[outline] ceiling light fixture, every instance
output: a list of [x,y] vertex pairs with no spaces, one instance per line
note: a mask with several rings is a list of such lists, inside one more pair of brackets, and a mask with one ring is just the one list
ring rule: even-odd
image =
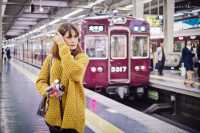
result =
[[39,9],[40,12],[44,12],[44,8],[42,7],[41,0],[40,0],[40,4]]
[[39,9],[40,12],[44,12],[44,9],[41,5]]
[[[67,19],[72,16],[84,11],[85,9],[82,8],[80,9],[75,10],[68,14],[63,16],[63,17],[56,19],[52,21],[47,24],[45,24],[41,26],[40,27],[33,30],[27,33],[27,36],[35,32],[37,32],[41,30],[50,25],[52,25],[58,22],[63,19]],[[97,0],[93,3],[91,3],[84,7],[91,8],[92,8],[92,7],[105,1],[107,0]],[[21,38],[22,37],[24,36],[22,35],[20,36],[18,36],[17,39]],[[40,7],[42,7],[41,4],[41,0],[40,1]]]

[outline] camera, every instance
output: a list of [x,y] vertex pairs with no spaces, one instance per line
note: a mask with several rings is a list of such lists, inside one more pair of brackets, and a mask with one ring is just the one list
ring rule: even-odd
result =
[[48,95],[51,96],[55,95],[59,97],[61,97],[64,93],[64,87],[57,78],[53,83],[47,90]]

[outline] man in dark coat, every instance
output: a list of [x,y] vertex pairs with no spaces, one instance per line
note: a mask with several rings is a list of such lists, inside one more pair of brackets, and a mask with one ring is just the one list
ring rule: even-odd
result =
[[198,76],[200,82],[200,43],[199,45],[198,43],[196,52],[198,59]]
[[6,54],[8,61],[11,57],[10,52],[10,49],[8,47],[6,50]]

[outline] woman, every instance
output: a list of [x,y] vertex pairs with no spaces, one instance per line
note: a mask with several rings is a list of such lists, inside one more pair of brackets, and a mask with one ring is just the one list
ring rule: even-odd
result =
[[[36,81],[36,86],[39,92],[43,96],[49,96],[49,103],[48,109],[45,116],[45,121],[49,127],[50,133],[84,133],[85,111],[85,99],[83,87],[82,82],[84,75],[88,62],[88,56],[84,53],[82,51],[78,42],[79,33],[77,29],[73,25],[69,24],[62,24],[59,28],[57,33],[53,39],[54,43],[51,51],[51,55],[48,55],[44,62],[37,80]],[[53,93],[57,91],[53,83],[57,78],[64,87],[64,93],[62,96],[62,103],[61,105],[58,99],[58,93]],[[48,68],[50,63],[51,65],[50,72],[50,76],[48,77],[49,72]],[[49,80],[51,85],[48,85],[48,78]],[[61,115],[61,110],[63,113],[63,118]]]
[[190,42],[188,42],[185,47],[184,49],[183,47],[182,54],[182,60],[184,64],[184,66],[186,70],[186,77],[184,83],[186,85],[190,85],[191,87],[193,83],[192,79],[193,69],[193,58],[192,47]]

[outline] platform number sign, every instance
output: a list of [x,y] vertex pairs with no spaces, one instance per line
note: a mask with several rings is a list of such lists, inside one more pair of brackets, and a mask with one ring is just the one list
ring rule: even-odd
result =
[[88,30],[91,32],[103,32],[104,30],[104,26],[102,25],[90,25]]

